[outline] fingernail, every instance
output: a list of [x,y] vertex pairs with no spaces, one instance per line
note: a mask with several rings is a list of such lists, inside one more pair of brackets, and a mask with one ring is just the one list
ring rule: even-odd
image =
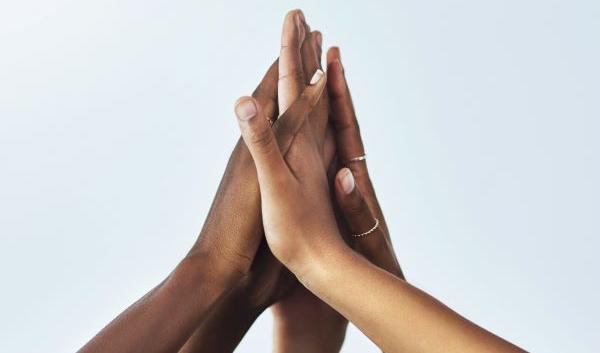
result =
[[248,120],[252,118],[257,115],[257,109],[255,104],[253,100],[251,99],[245,99],[238,103],[235,107],[235,112],[237,116],[240,120]]
[[317,69],[313,76],[312,77],[310,81],[310,85],[313,85],[319,82],[323,76],[324,74],[324,73],[321,69]]
[[340,182],[341,187],[345,194],[350,194],[353,190],[355,186],[355,183],[353,175],[350,169],[346,168],[345,167],[345,172],[342,174]]

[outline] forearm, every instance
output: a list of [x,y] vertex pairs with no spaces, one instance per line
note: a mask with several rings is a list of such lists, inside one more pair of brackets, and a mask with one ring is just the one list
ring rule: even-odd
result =
[[522,352],[519,348],[486,331],[462,317],[429,295],[373,265],[357,254],[346,248],[338,250],[337,255],[321,259],[301,280],[310,290],[351,321],[385,352],[482,352]]
[[175,351],[183,344],[198,325],[214,303],[225,293],[226,285],[208,271],[211,264],[211,259],[196,257],[182,261],[169,277],[160,285],[155,288],[117,317],[79,351],[83,353],[98,352],[112,352],[117,353],[136,352],[164,353]]
[[233,352],[248,330],[261,313],[263,312],[264,308],[255,308],[247,300],[244,289],[241,286],[230,291],[220,300],[216,303],[214,308],[200,325],[181,349],[178,353],[199,353],[203,352],[220,353]]
[[[255,168],[250,155],[243,141],[239,139],[232,153],[199,237],[190,252],[192,254],[207,252],[216,253],[233,271],[243,275],[248,271],[252,263],[252,259],[263,236],[262,222],[260,216],[260,195]],[[240,241],[241,235],[245,241]]]
[[[289,323],[284,320],[280,320],[276,317],[274,323],[273,341],[274,345],[273,352],[278,353],[302,353],[306,352],[317,353],[339,353],[344,341],[348,321],[341,317],[333,323],[321,325],[319,321],[310,320],[313,318],[306,318],[299,324]],[[306,321],[310,321],[310,324],[306,325]],[[316,325],[319,329],[314,329]]]

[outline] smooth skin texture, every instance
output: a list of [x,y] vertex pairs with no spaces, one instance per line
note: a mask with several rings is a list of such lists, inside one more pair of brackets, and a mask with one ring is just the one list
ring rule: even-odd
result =
[[[273,307],[275,315],[275,351],[289,352],[304,351],[308,346],[312,351],[337,352],[341,346],[345,331],[345,319],[298,283],[284,266],[273,257],[265,242],[263,242],[252,267],[243,284],[230,293],[225,299],[219,302],[179,352],[232,352],[247,330],[264,309],[281,298]],[[320,66],[322,36],[318,31],[311,32],[301,11],[293,10],[286,15],[283,23],[281,49],[278,69],[288,74],[278,75],[279,96],[271,97],[278,102],[292,102],[297,98],[298,92],[297,87],[305,87],[311,77],[306,78],[305,72],[315,72]],[[317,133],[322,134],[327,121],[328,106],[326,91],[312,111],[309,118],[315,123]],[[326,155],[325,160],[332,160],[334,145],[330,138]],[[285,111],[289,107],[285,105],[280,107],[281,111]],[[305,29],[298,28],[298,19]],[[222,330],[225,324],[229,330]],[[323,333],[331,333],[324,338]],[[264,79],[271,78],[268,74]],[[292,294],[288,295],[291,288]]]
[[[139,352],[175,352],[191,337],[194,342],[207,342],[230,352],[237,344],[247,329],[260,312],[282,294],[281,273],[282,266],[275,266],[276,261],[265,244],[261,246],[262,232],[256,242],[259,249],[254,251],[252,262],[248,264],[246,256],[228,256],[229,254],[238,255],[230,250],[234,245],[239,249],[249,248],[249,239],[238,239],[228,233],[209,232],[206,224],[198,240],[186,257],[168,278],[120,315],[82,348],[79,352]],[[318,87],[319,91],[298,99],[274,125],[272,130],[278,137],[276,142],[281,150],[288,149],[301,125],[299,119],[286,119],[286,115],[296,115],[313,110],[324,87]],[[202,330],[207,319],[210,327],[224,323],[231,313],[235,315],[237,322],[230,326],[233,330],[224,334],[224,339],[213,339]],[[231,191],[226,188],[217,197],[210,213],[220,217],[226,217],[215,211],[215,205],[219,202],[227,203],[226,193]],[[236,178],[224,178],[224,182],[234,186],[238,183],[247,184],[247,180]],[[241,217],[234,217],[238,222],[223,222],[222,227],[240,226],[245,219]],[[261,221],[257,189],[256,206],[249,211],[257,214],[256,218]],[[270,77],[276,70],[271,68],[265,77]],[[245,198],[231,200],[243,203],[249,200]],[[212,220],[209,216],[207,223],[210,228]],[[243,155],[234,153],[232,159]],[[268,121],[261,122],[268,127]],[[250,158],[250,168],[254,168]],[[266,115],[267,109],[261,111]]]
[[[264,240],[260,214],[259,190],[253,161],[244,143],[240,140],[234,149],[210,211],[197,241],[173,274],[113,321],[79,351],[86,352],[106,350],[124,352],[143,350],[153,352],[173,352],[185,342],[181,352],[230,352],[235,348],[245,333],[261,312],[296,287],[305,290],[271,253]],[[279,61],[274,62],[253,94],[254,99],[264,108],[265,116],[277,116],[279,111],[277,93],[280,80],[289,83],[294,79],[297,87],[304,87],[307,80],[299,75],[279,75],[279,67],[290,68],[296,72],[313,72],[319,67],[320,47],[314,32],[310,32],[303,15],[298,9],[287,14],[283,28],[282,41],[301,43],[300,57],[291,57],[283,53],[290,50],[287,44],[282,45],[282,56],[288,57],[282,66]],[[281,150],[289,148],[297,126],[290,126],[291,119],[281,119],[272,126]],[[309,118],[316,120],[322,135],[327,121],[327,99],[318,100],[314,109],[300,109],[315,113]],[[278,342],[291,342],[290,338],[296,336],[282,334]],[[283,313],[276,320],[296,321]],[[298,19],[304,27],[304,32],[297,30]],[[330,142],[328,160],[332,158],[333,146]],[[297,93],[287,93],[283,86],[281,91],[289,96]],[[297,35],[296,39],[290,39],[290,33]],[[293,65],[302,65],[296,70]],[[186,291],[181,296],[179,290]],[[304,308],[311,311],[308,304]],[[180,311],[171,309],[186,308]],[[293,343],[285,346],[293,347]]]
[[[262,123],[262,115],[259,109],[256,115],[237,114],[243,138],[251,153],[256,166],[261,195],[262,216],[266,239],[273,253],[286,267],[292,271],[304,286],[351,321],[385,352],[523,352],[519,348],[470,322],[427,294],[390,273],[374,265],[345,244],[338,229],[330,200],[326,173],[316,139],[309,126],[311,121],[306,119],[284,159],[271,130]],[[351,136],[359,136],[347,87],[338,98],[338,129],[344,131],[347,138],[339,136],[349,142]],[[353,195],[346,169],[338,175],[339,194]],[[330,75],[343,75],[342,65],[330,65]],[[301,152],[303,158],[288,158]],[[242,104],[255,104],[250,98]],[[349,198],[340,201],[349,202]]]
[[[265,308],[275,302],[275,352],[338,352],[344,337],[347,321],[330,306],[298,283],[274,256],[264,239],[260,215],[260,198],[254,163],[244,143],[238,142],[231,157],[212,207],[198,240],[185,258],[167,279],[119,316],[80,350],[86,352],[105,351],[128,352],[132,351],[169,352],[179,350],[183,352],[229,352],[235,348],[249,327]],[[327,189],[334,179],[328,180],[325,171],[337,169],[332,161],[336,143],[339,160],[346,160],[345,155],[355,156],[356,147],[363,148],[356,124],[356,133],[350,134],[352,126],[347,124],[349,95],[335,89],[341,82],[346,89],[338,51],[337,61],[328,59],[329,66],[339,64],[341,75],[335,75],[336,69],[330,69],[328,90],[324,91],[325,79],[317,80],[319,75],[312,75],[320,66],[322,35],[317,31],[311,32],[301,12],[295,9],[286,16],[282,36],[281,59],[273,64],[251,98],[240,100],[235,108],[239,116],[261,116],[264,123],[283,112],[270,130],[279,151],[293,172],[311,175],[305,167],[320,163],[326,182],[314,190]],[[342,169],[335,180],[336,204],[329,208],[343,234],[361,233],[376,215],[383,225],[368,238],[349,241],[351,245],[368,260],[398,277],[403,277],[389,241],[389,236],[364,163],[347,165],[353,170]],[[271,135],[253,135],[255,144],[265,143]],[[331,94],[331,126],[328,122],[328,94]],[[303,155],[315,157],[304,162]],[[306,177],[314,182],[323,179]],[[253,107],[243,104],[249,99]]]

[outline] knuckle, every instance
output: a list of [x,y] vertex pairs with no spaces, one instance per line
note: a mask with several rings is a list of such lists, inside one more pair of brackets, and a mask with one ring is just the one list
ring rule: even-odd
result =
[[273,135],[269,128],[268,129],[266,126],[259,129],[254,129],[250,131],[247,136],[250,143],[255,147],[265,149],[270,147],[273,143]]
[[303,75],[304,77],[303,71],[301,68],[294,66],[288,68],[285,72],[283,72],[279,75],[279,79],[280,81],[284,80],[301,81],[303,80]]
[[340,133],[349,131],[360,135],[360,130],[358,124],[354,118],[352,119],[342,119],[338,120],[336,119],[332,121],[334,121],[334,125],[338,133]]
[[354,197],[349,200],[346,205],[345,209],[348,214],[354,216],[360,216],[365,215],[368,211],[368,209],[366,208],[362,198],[358,197]]
[[369,180],[369,177],[368,170],[364,161],[359,162],[355,163],[350,163],[346,166],[351,170],[353,174],[356,179],[364,179]]

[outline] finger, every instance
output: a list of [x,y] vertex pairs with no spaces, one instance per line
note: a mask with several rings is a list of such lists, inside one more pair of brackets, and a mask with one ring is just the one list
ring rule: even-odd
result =
[[316,54],[318,61],[319,66],[321,66],[322,50],[322,43],[323,39],[322,34],[320,31],[313,31],[312,34],[313,41],[313,45],[316,49]]
[[[353,175],[350,169],[346,168],[342,168],[338,172],[335,179],[336,199],[343,213],[352,234],[360,234],[366,232],[374,226],[375,222],[375,218],[370,209],[356,185]],[[369,235],[365,239],[374,237]]]
[[[340,59],[339,48],[333,47],[329,49],[327,56],[328,68],[328,88],[331,110],[331,118],[336,131],[336,135],[338,150],[338,155],[343,164],[351,159],[365,154],[358,124],[354,110],[351,98],[344,75],[344,71]],[[363,160],[363,162],[352,163],[348,165],[357,176],[367,172],[366,165]]]
[[327,56],[328,68],[328,88],[331,111],[331,120],[335,130],[336,144],[338,156],[341,163],[351,169],[367,200],[367,202],[373,211],[381,218],[382,224],[382,228],[387,232],[387,227],[383,219],[383,215],[377,200],[374,189],[370,180],[367,167],[365,160],[352,162],[349,162],[351,159],[365,155],[364,149],[359,127],[350,94],[344,74],[344,70],[340,60],[341,60],[339,48],[333,47],[328,50]]
[[[301,54],[303,69],[303,73],[310,73],[315,72],[316,69],[320,68],[315,45],[315,39],[314,32],[310,32],[310,28],[306,23],[305,25],[306,35],[301,47]],[[305,83],[308,84],[310,80],[309,76],[305,74]]]
[[[311,127],[319,147],[322,149],[325,138],[328,121],[328,114],[329,112],[327,94],[325,91],[325,94],[310,117]],[[305,70],[305,72],[313,72],[317,68],[321,68],[321,64],[320,60],[321,52],[322,34],[318,31],[312,31],[305,41],[305,47],[307,48],[303,53],[303,59]]]
[[300,10],[292,10],[286,15],[283,26],[281,42],[281,47],[279,63],[278,97],[279,113],[282,114],[300,94],[304,86],[304,77],[302,60],[301,55],[301,47],[306,35],[304,16]]
[[336,174],[335,186],[336,202],[341,210],[349,230],[354,235],[365,234],[354,238],[356,250],[362,254],[369,260],[376,265],[393,274],[402,278],[402,273],[391,246],[386,238],[382,229],[379,225],[381,221],[371,210],[369,206],[356,184],[351,170],[347,168],[343,168]]
[[278,116],[277,95],[278,81],[279,61],[277,58],[271,65],[252,95],[255,98],[262,109],[264,114],[270,119],[274,119]]
[[318,69],[313,75],[309,84],[303,91],[300,96],[276,122],[273,126],[273,130],[277,138],[279,149],[284,156],[286,155],[294,138],[308,117],[311,112],[315,107],[323,94],[327,79],[326,75],[322,70]]
[[254,98],[248,97],[242,97],[235,103],[235,111],[241,131],[243,139],[251,154],[256,167],[259,182],[261,186],[265,184],[274,184],[273,182],[286,175],[288,169],[284,161],[271,128],[258,103]]
[[323,146],[323,163],[326,168],[328,168],[333,165],[333,161],[335,157],[336,149],[336,144],[334,132],[332,127],[328,124],[325,134],[325,138]]

